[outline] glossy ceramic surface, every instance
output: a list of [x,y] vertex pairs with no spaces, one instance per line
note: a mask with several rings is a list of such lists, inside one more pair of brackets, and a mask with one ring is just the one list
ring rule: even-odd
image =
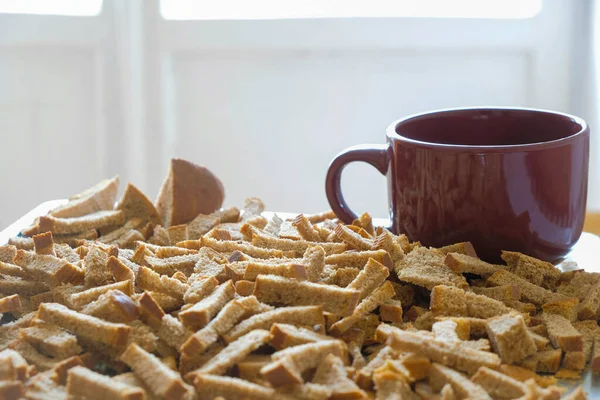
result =
[[581,235],[585,214],[589,150],[589,129],[583,120],[569,115],[539,110],[521,109],[480,108],[447,110],[408,117],[394,123],[387,130],[387,145],[365,145],[347,149],[338,155],[331,164],[327,175],[326,190],[331,207],[344,222],[350,223],[357,216],[347,207],[340,190],[341,171],[348,162],[367,161],[387,177],[392,230],[429,246],[439,246],[462,241],[471,241],[482,258],[498,262],[501,249],[520,251],[550,261],[555,261],[565,256]]

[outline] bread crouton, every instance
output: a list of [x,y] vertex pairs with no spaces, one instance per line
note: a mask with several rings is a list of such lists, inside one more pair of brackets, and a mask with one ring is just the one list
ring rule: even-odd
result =
[[98,211],[111,210],[114,204],[119,184],[119,177],[116,176],[111,179],[107,179],[103,180],[92,187],[70,198],[68,203],[53,209],[49,214],[55,217],[67,218],[84,216]]
[[223,335],[225,342],[230,342],[252,330],[257,329],[270,329],[274,323],[282,323],[304,325],[325,325],[322,306],[300,306],[298,307],[284,307],[254,315],[234,326],[230,331]]
[[145,391],[111,379],[107,376],[94,372],[82,366],[77,366],[68,370],[66,387],[69,395],[74,396],[81,397],[92,400],[99,400],[108,398],[122,400],[143,400],[145,397]]
[[112,225],[121,225],[125,222],[124,211],[116,210],[114,211],[101,211],[76,217],[63,218],[55,217],[50,215],[40,217],[39,225],[41,233],[49,231],[55,234],[73,234],[86,231],[90,229],[96,229]]
[[527,327],[522,316],[508,314],[489,319],[487,323],[487,331],[494,351],[499,354],[504,363],[515,363],[535,353],[537,348],[533,339],[528,333]]
[[367,399],[367,394],[357,386],[355,382],[348,378],[343,360],[332,354],[328,354],[321,362],[317,368],[312,380],[313,383],[319,384],[327,386],[331,389],[332,393],[330,398],[340,398]]
[[542,313],[542,319],[548,331],[548,335],[551,342],[554,347],[563,349],[565,351],[583,351],[583,337],[571,324],[568,320],[560,315],[556,314]]
[[300,305],[322,305],[324,310],[344,316],[350,315],[358,303],[360,292],[356,290],[345,289],[303,281],[298,281],[277,276],[262,275],[257,277],[254,292],[253,294],[261,301],[270,304],[279,304],[299,306]]
[[438,285],[448,285],[463,288],[469,286],[463,276],[454,272],[444,264],[444,260],[442,256],[423,247],[419,247],[407,254],[400,262],[395,265],[395,270],[400,281],[408,282],[431,290]]
[[126,345],[131,329],[128,325],[107,322],[98,318],[79,313],[59,304],[53,303],[42,303],[38,311],[38,317],[46,321],[62,327],[72,332],[76,335],[92,341],[95,341],[117,347]]
[[431,365],[429,371],[429,380],[430,384],[435,391],[437,389],[441,390],[445,384],[449,384],[457,395],[461,398],[475,398],[483,400],[490,400],[492,399],[484,388],[472,381],[462,374],[442,364],[433,362]]

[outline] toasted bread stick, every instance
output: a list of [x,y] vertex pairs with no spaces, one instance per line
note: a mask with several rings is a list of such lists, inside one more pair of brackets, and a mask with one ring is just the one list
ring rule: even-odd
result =
[[170,400],[186,399],[190,397],[190,387],[184,383],[179,374],[169,368],[164,364],[155,356],[147,352],[135,344],[131,344],[121,356],[121,360],[129,366],[134,372],[150,389],[154,395]]
[[38,317],[44,320],[62,327],[73,333],[86,339],[118,347],[126,345],[132,327],[122,324],[112,323],[104,321],[98,318],[79,313],[59,304],[53,303],[42,303],[38,311]]
[[142,389],[133,387],[117,381],[112,380],[107,376],[92,371],[82,366],[77,366],[68,370],[67,379],[67,392],[73,396],[80,396],[92,400],[112,399],[133,400],[140,400],[145,399],[145,393]]

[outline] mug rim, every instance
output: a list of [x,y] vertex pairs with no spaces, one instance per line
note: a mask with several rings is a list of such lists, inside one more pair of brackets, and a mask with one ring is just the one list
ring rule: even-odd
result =
[[[461,107],[440,109],[417,113],[401,118],[392,123],[386,130],[386,135],[389,140],[396,140],[409,143],[415,146],[427,149],[471,151],[476,152],[487,152],[491,151],[500,152],[507,152],[533,150],[559,146],[569,142],[580,136],[589,135],[589,126],[582,118],[569,114],[550,110],[522,107],[511,107],[478,106],[474,107]],[[504,145],[468,145],[460,144],[440,143],[417,140],[400,135],[396,130],[400,125],[410,121],[434,115],[445,114],[449,114],[466,111],[519,111],[558,116],[576,123],[582,128],[578,131],[565,137],[548,141],[531,143]]]

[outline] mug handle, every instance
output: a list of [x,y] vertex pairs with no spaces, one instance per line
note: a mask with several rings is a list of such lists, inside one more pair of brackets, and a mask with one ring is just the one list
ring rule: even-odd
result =
[[[389,166],[389,145],[368,144],[350,147],[337,154],[329,166],[325,182],[327,198],[331,208],[341,221],[347,224],[351,223],[359,217],[350,209],[343,196],[341,190],[341,174],[346,165],[352,162],[358,161],[365,162],[373,166],[384,176],[387,174]],[[387,229],[391,229],[390,225]]]

